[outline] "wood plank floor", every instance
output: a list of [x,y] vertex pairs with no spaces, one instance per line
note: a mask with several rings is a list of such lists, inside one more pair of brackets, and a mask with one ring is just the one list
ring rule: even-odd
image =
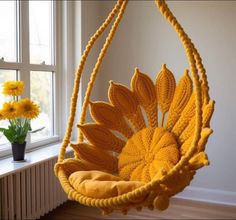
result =
[[212,204],[200,202],[176,199],[173,199],[169,208],[169,209],[163,212],[158,212],[157,210],[151,211],[146,209],[141,212],[138,212],[135,210],[130,211],[126,216],[115,212],[108,216],[101,216],[100,211],[94,208],[82,206],[75,202],[69,201],[60,206],[50,213],[41,218],[40,220],[62,220],[89,219],[236,219],[236,207],[231,206],[219,205]]

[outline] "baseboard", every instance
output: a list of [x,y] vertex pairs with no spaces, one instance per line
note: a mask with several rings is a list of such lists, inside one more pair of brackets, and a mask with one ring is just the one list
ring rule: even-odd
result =
[[220,204],[225,205],[236,206],[236,192],[225,191],[219,190],[209,189],[197,187],[188,186],[190,187],[185,188],[185,190],[177,195],[176,198],[180,198],[190,200],[207,202],[208,203]]

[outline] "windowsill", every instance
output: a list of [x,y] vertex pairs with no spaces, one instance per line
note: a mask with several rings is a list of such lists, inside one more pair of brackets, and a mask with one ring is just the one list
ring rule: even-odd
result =
[[[30,144],[27,143],[26,149],[26,153],[31,152],[40,148],[46,147],[50,145],[50,146],[54,144],[59,143],[61,141],[59,137],[59,136],[56,135],[49,138],[41,139],[35,142],[31,142]],[[11,156],[12,154],[11,144],[8,142],[6,146],[5,144],[5,148],[2,148],[1,146],[0,155],[0,161]]]
[[[8,157],[9,158],[0,159],[0,178],[16,172],[36,164],[41,163],[50,159],[53,158],[57,157],[60,149],[61,144],[62,143],[59,142],[52,144],[41,147],[33,150],[29,152],[26,152],[25,157],[25,161],[19,162],[14,162],[12,156]],[[67,148],[67,152],[68,152],[73,150],[71,148]]]

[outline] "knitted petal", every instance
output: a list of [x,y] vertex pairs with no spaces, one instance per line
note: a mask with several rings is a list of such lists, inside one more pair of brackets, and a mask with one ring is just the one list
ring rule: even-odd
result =
[[[141,137],[140,138],[142,142],[142,147],[145,151],[149,152],[152,147],[151,142],[152,142],[155,130],[156,129],[145,129],[141,132],[140,133]],[[137,147],[139,145],[141,145],[137,143]]]
[[154,127],[158,126],[157,125],[157,101],[156,96],[155,87],[152,80],[145,74],[141,73],[138,69],[135,69],[135,73],[132,78],[131,83],[131,87],[133,92],[134,92],[138,99],[140,103],[144,108],[146,112],[149,125],[149,126]]
[[128,115],[133,114],[136,112],[139,105],[138,101],[134,93],[124,86],[120,84],[115,84],[115,83],[111,81],[110,83],[109,92],[109,96],[110,102],[120,110],[124,115]]
[[91,145],[84,143],[78,143],[80,144],[72,145],[71,145],[73,148],[78,154],[80,158],[85,160],[86,161],[93,163],[112,173],[116,172],[117,170],[118,163],[118,159],[106,151],[103,150]]
[[174,76],[171,71],[167,68],[165,64],[164,64],[160,72],[157,77],[156,82],[156,86],[158,103],[160,107],[162,113],[166,113],[169,109],[174,96],[176,84]]
[[138,100],[135,94],[127,88],[125,86],[111,82],[108,93],[110,102],[122,112],[131,122],[137,130],[140,130],[145,127],[145,124],[144,119],[142,115]]
[[90,106],[90,111],[91,115],[95,121],[104,126],[110,129],[118,131],[128,138],[132,136],[134,134],[133,133],[132,129],[128,126],[121,113],[117,108],[107,103],[103,102],[96,102],[92,103],[91,101]]
[[206,82],[202,81],[201,84],[202,97],[202,101],[203,105],[207,104],[209,102],[210,98],[208,92],[208,88],[205,83]]
[[132,90],[136,95],[141,105],[146,106],[147,106],[153,103],[154,102],[156,102],[156,98],[155,87],[152,80],[145,74],[140,72],[138,69],[135,69],[135,72],[131,80],[131,86]]
[[192,144],[192,140],[193,140],[191,136],[190,138],[189,138],[181,145],[180,150],[181,155],[185,155],[191,146]]
[[207,155],[203,152],[201,152],[197,154],[192,158],[190,159],[189,164],[189,168],[192,170],[196,170],[204,166],[210,165],[209,164],[208,158]]
[[67,158],[69,159],[65,159],[62,163],[61,162],[58,166],[64,170],[68,176],[73,173],[77,171],[88,170],[102,170],[102,168],[98,166],[93,163],[91,163],[87,161],[81,160],[83,159]]
[[195,93],[192,93],[191,98],[190,97],[189,101],[182,112],[180,117],[177,122],[174,126],[172,130],[172,134],[173,133],[178,137],[183,131],[187,126],[193,117],[194,117],[196,109],[195,101]]
[[171,131],[171,130],[179,118],[186,105],[187,104],[192,93],[192,82],[191,78],[190,78],[187,70],[186,69],[185,73],[181,79],[176,89],[175,94],[168,113],[168,117],[166,127],[167,130]]
[[122,140],[118,138],[108,130],[108,129],[101,125],[93,124],[86,124],[82,125],[78,125],[78,126],[91,144],[97,147],[101,148],[105,150],[109,150],[117,152],[120,152],[125,144],[126,143]]
[[209,137],[213,132],[213,130],[209,128],[204,128],[201,133],[201,137],[198,143],[198,152],[204,151],[205,149],[205,147],[207,143]]
[[153,137],[151,140],[151,149],[152,149],[158,144],[160,140],[163,136],[165,133],[165,129],[161,128],[157,128],[159,129],[156,129],[152,132],[154,132]]
[[[191,120],[187,127],[186,128],[179,137],[179,140],[180,144],[184,143],[189,137],[193,135],[195,128],[196,120],[196,116],[194,116]],[[207,105],[204,106],[203,111],[203,116],[202,120],[203,120],[202,126],[203,128],[209,125],[209,122],[213,113],[214,109],[214,101],[210,101]]]
[[[199,152],[204,150],[205,148],[205,146],[209,137],[213,132],[212,129],[208,128],[204,128],[201,132],[201,136],[199,142],[198,141],[197,151]],[[180,149],[181,155],[185,155],[191,146],[193,138],[193,136],[191,136],[181,145]]]
[[210,100],[208,104],[204,106],[203,115],[203,121],[202,125],[203,129],[205,127],[209,127],[209,124],[214,111],[215,101],[211,100]]

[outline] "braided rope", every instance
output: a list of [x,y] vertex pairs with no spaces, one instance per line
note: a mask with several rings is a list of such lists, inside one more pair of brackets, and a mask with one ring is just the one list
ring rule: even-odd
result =
[[189,40],[192,45],[193,53],[194,53],[194,57],[196,61],[197,66],[201,74],[202,81],[205,91],[203,91],[204,93],[204,95],[206,99],[206,103],[208,103],[210,99],[209,94],[209,89],[207,77],[206,72],[206,70],[202,62],[202,59],[196,48],[192,42],[191,43],[191,39],[189,39]]
[[[115,34],[117,28],[123,16],[128,0],[123,0],[123,2],[119,13],[109,33],[103,46],[97,59],[97,61],[91,74],[90,81],[89,81],[85,95],[80,118],[80,124],[83,124],[85,120],[86,116],[86,112],[89,102],[90,97],[96,78],[97,75],[100,67],[107,51],[107,50],[111,43]],[[83,135],[81,131],[79,133],[78,142],[82,142],[83,140]]]
[[77,70],[75,74],[74,86],[72,95],[71,99],[70,112],[68,120],[68,122],[66,130],[61,147],[58,158],[58,162],[62,162],[65,156],[66,147],[67,147],[70,141],[72,130],[73,125],[75,117],[78,94],[80,83],[81,76],[84,68],[85,63],[90,52],[93,46],[97,40],[106,29],[107,27],[111,22],[117,13],[120,9],[123,3],[123,0],[118,0],[116,4],[104,22],[92,37],[90,38],[81,58],[81,60]]

